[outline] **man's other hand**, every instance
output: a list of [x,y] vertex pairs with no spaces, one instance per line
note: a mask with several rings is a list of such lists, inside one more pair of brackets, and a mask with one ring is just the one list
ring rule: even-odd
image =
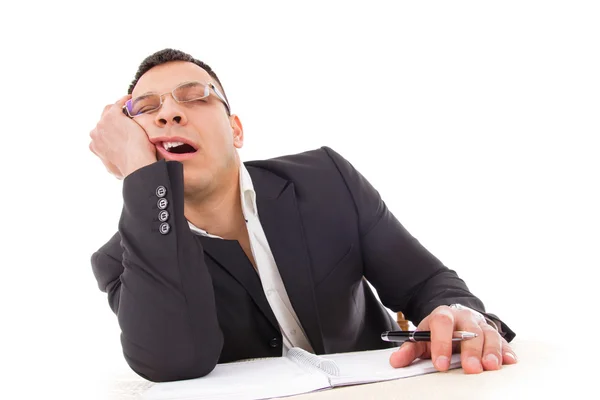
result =
[[99,157],[109,172],[121,180],[138,169],[157,161],[155,146],[150,142],[146,133],[138,123],[123,114],[122,109],[126,102],[131,96],[121,97],[116,103],[107,105],[104,109],[100,119],[96,126],[90,133],[91,141],[89,147],[91,151]]
[[[470,374],[479,373],[485,370],[497,370],[504,364],[513,364],[517,362],[516,355],[506,340],[498,333],[496,329],[487,323],[483,315],[473,310],[466,308],[453,309],[448,306],[439,306],[418,325],[417,330],[430,330],[432,337],[430,342],[406,342],[395,352],[390,356],[390,364],[395,368],[404,367],[411,364],[416,358],[431,358],[435,368],[439,371],[448,371],[452,352],[461,352],[461,364],[464,372]],[[466,331],[476,333],[478,337],[457,342],[452,342],[453,331]]]

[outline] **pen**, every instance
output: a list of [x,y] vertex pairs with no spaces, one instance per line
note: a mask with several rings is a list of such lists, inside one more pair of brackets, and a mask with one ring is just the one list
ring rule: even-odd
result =
[[[403,342],[407,341],[416,342],[431,341],[431,331],[386,331],[381,334],[382,340],[390,342]],[[456,342],[473,338],[477,337],[477,334],[475,333],[463,331],[454,331],[452,341]]]

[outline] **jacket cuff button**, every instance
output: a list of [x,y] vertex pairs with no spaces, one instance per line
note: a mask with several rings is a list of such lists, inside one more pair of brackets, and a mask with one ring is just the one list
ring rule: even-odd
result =
[[163,186],[158,186],[156,190],[156,196],[160,198],[162,198],[166,195],[167,191],[165,187]]
[[165,198],[160,198],[157,203],[157,205],[159,209],[164,210],[168,205],[168,200]]
[[164,235],[166,235],[170,230],[170,226],[168,223],[164,222],[160,224],[159,231],[159,232]]
[[169,216],[169,212],[167,210],[163,210],[159,212],[158,217],[159,221],[161,222],[165,222],[168,220]]

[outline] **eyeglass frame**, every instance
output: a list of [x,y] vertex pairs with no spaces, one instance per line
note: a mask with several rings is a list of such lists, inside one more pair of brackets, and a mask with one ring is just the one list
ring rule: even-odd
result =
[[[227,110],[227,114],[231,116],[231,110],[227,100],[226,100],[224,96],[215,85],[213,82],[207,83],[209,84],[199,81],[188,81],[179,84],[174,88],[172,90],[159,95],[158,94],[160,103],[158,107],[150,111],[134,115],[130,114],[127,104],[131,104],[133,99],[129,99],[125,104],[122,109],[125,115],[132,119],[136,117],[154,112],[158,110],[162,107],[163,103],[163,96],[170,94],[174,101],[178,103],[187,103],[208,98],[210,95],[210,89],[212,88],[215,93],[220,101],[224,104]],[[185,85],[193,84],[196,83],[201,84],[205,86],[205,95],[202,97],[195,98],[191,100],[181,101],[177,100],[174,93],[177,89]],[[149,96],[156,93],[148,93]],[[141,96],[137,96],[136,98],[143,97]]]

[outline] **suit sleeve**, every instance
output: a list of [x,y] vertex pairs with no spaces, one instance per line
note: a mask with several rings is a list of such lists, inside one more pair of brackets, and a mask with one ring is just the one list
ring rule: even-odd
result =
[[202,246],[194,237],[184,216],[183,187],[183,167],[181,163],[160,161],[135,171],[124,179],[123,186],[123,207],[117,234],[91,257],[91,261],[94,274],[101,290],[107,292],[110,306],[116,314],[121,331],[121,340],[124,356],[131,368],[142,377],[155,382],[189,379],[205,375],[212,371],[218,362],[223,343],[223,337],[217,319],[212,281],[205,263]]
[[343,178],[354,201],[357,212],[366,279],[375,287],[383,304],[394,312],[401,312],[416,325],[438,306],[458,303],[476,310],[496,323],[502,336],[509,342],[515,337],[514,332],[494,314],[487,313],[481,300],[472,294],[465,283],[455,272],[444,265],[412,236],[392,214],[373,186],[343,157],[328,147],[322,147],[333,161]]

